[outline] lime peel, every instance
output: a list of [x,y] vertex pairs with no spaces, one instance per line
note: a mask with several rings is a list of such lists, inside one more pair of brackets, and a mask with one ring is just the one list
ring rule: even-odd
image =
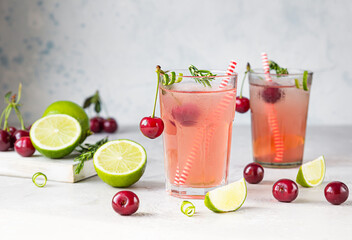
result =
[[323,181],[325,177],[326,168],[325,165],[325,160],[324,156],[320,156],[320,157],[312,161],[308,162],[304,164],[300,167],[296,178],[296,182],[302,186],[305,187],[314,187],[320,185]]
[[181,207],[181,212],[186,215],[186,216],[191,217],[194,215],[195,211],[195,206],[190,202],[185,200],[185,201],[182,202]]

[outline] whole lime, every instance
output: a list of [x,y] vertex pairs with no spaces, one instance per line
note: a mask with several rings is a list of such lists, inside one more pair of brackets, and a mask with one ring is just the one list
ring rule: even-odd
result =
[[86,113],[82,107],[75,103],[70,101],[56,101],[47,107],[43,115],[43,117],[50,115],[57,114],[65,114],[70,116],[74,118],[80,123],[82,131],[82,134],[80,139],[80,143],[82,143],[90,133],[89,126],[89,119]]

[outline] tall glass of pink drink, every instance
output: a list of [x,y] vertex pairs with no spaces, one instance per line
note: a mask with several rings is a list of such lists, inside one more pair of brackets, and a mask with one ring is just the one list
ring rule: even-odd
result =
[[[298,70],[288,69],[289,74],[282,75],[274,74],[270,74],[272,82],[265,81],[265,75],[262,70],[255,69],[254,72],[249,72],[251,117],[252,135],[253,157],[255,161],[266,167],[281,168],[299,167],[302,163],[304,148],[308,109],[309,99],[313,73],[308,72],[307,77],[307,89],[303,90],[303,71]],[[278,155],[279,150],[281,152],[279,158]]]
[[[166,189],[171,195],[183,198],[203,198],[208,191],[214,188],[227,183],[228,170],[230,153],[232,127],[235,111],[235,105],[237,74],[227,75],[223,72],[211,71],[215,75],[212,81],[210,81],[211,87],[202,85],[199,81],[204,77],[196,77],[190,76],[188,70],[176,70],[177,73],[182,72],[183,74],[182,82],[176,83],[169,86],[160,85],[159,93],[160,95],[161,117],[164,122],[165,127],[163,135],[166,178]],[[219,85],[224,78],[228,78],[229,82],[225,88]]]

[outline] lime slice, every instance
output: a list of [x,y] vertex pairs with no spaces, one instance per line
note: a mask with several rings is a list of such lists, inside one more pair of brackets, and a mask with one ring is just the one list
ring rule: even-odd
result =
[[94,165],[97,173],[100,178],[106,183],[114,187],[127,187],[135,183],[140,179],[144,172],[146,167],[147,157],[145,149],[139,144],[133,141],[125,139],[121,139],[108,142],[99,148],[94,155],[93,160]]
[[301,186],[306,187],[314,187],[319,185],[323,182],[325,175],[326,168],[325,165],[325,161],[324,156],[320,156],[320,157],[314,160],[304,164],[300,167],[296,178],[296,182],[300,184]]
[[30,137],[34,147],[42,154],[47,157],[52,158],[61,158],[71,153],[79,143],[81,135],[81,127],[78,121],[74,118],[68,115],[62,114],[54,114],[42,118],[36,121],[32,126],[30,132]]
[[247,189],[245,181],[243,177],[242,179],[238,181],[222,187],[215,189],[211,191],[206,194],[204,202],[206,207],[215,212],[226,212],[235,211],[239,209],[243,204],[246,198],[247,194]]
[[56,114],[65,114],[70,116],[74,118],[80,123],[82,131],[82,135],[80,141],[80,143],[82,143],[90,133],[89,128],[89,120],[87,115],[83,108],[77,104],[73,102],[69,101],[57,101],[48,106],[43,115],[43,117],[46,116]]

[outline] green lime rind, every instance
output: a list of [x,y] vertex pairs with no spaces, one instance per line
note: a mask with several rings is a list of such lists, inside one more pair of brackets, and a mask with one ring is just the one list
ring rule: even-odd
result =
[[182,81],[183,77],[183,73],[179,73],[179,74],[175,82],[178,83]]
[[176,73],[174,72],[170,72],[171,76],[170,75],[170,80],[168,84],[169,85],[171,85],[175,83],[176,77]]
[[308,91],[309,90],[307,82],[308,76],[308,71],[304,71],[303,76],[303,90]]
[[82,107],[75,103],[70,101],[57,101],[48,106],[44,113],[42,117],[55,114],[65,114],[70,116],[74,118],[80,123],[82,131],[82,134],[79,143],[82,143],[86,138],[88,136],[91,134],[89,126],[89,120],[88,116]]
[[[36,126],[39,121],[44,121],[42,120],[46,117],[39,119],[35,122],[33,124],[30,130],[30,135],[31,141],[33,145],[36,150],[47,158],[56,159],[62,158],[68,155],[78,146],[80,139],[81,134],[75,139],[73,143],[67,146],[64,146],[60,149],[53,149],[55,150],[49,149],[44,148],[46,147],[40,146],[40,143],[37,143],[37,139],[35,139],[35,135],[34,133]],[[76,121],[77,126],[80,127],[79,122],[74,118],[72,117],[70,118],[74,120],[72,121]],[[61,115],[63,114],[59,114],[57,115]],[[81,128],[79,128],[80,130],[81,132]]]
[[296,177],[296,182],[302,186],[303,187],[310,188],[315,187],[319,185],[324,181],[326,170],[325,164],[325,160],[324,156],[322,156],[310,162],[306,163],[307,164],[308,164],[314,161],[319,160],[319,161],[323,161],[323,173],[320,177],[319,181],[316,183],[314,184],[310,183],[306,178],[308,177],[305,177],[303,167],[304,169],[304,164],[300,167],[298,173]]
[[298,79],[295,79],[295,85],[297,89],[300,89],[300,84]]
[[[96,152],[93,157],[93,161],[95,169],[98,175],[101,179],[103,181],[109,185],[113,187],[123,188],[124,187],[128,187],[132,185],[138,181],[142,176],[144,174],[147,162],[147,154],[143,146],[136,142],[128,139],[118,139],[120,140],[116,140],[110,141],[101,146]],[[120,141],[126,141],[131,142],[140,146],[144,153],[145,158],[143,164],[137,168],[130,172],[126,173],[109,173],[103,169],[99,167],[96,163],[96,155],[99,154],[99,149],[102,148],[106,147],[113,142],[117,142]]]
[[163,85],[169,85],[170,80],[169,75],[165,73],[163,76]]
[[[213,202],[211,201],[210,194],[211,191],[206,194],[204,199],[204,203],[207,208],[216,213],[221,213],[237,211],[244,203],[246,199],[247,195],[247,189],[246,182],[243,180],[245,179],[242,179],[234,183],[237,183],[241,181],[243,181],[244,187],[244,196],[242,201],[236,208],[227,210],[226,211],[218,209],[220,208],[216,206],[215,206]],[[226,187],[225,185],[224,187]]]

